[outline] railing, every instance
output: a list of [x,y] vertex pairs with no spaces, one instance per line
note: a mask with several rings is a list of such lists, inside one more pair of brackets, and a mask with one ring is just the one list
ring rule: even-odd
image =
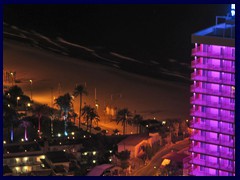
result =
[[233,81],[230,79],[225,78],[221,79],[214,77],[208,77],[195,74],[197,73],[193,73],[192,72],[191,77],[192,80],[205,81],[213,83],[222,84],[230,85],[235,86],[235,81]]
[[216,132],[229,135],[234,135],[235,132],[234,132],[233,128],[225,128],[219,127],[221,128],[217,127],[214,127],[206,124],[198,123],[196,122],[197,123],[192,122],[194,123],[191,123],[190,127],[193,128],[199,129],[201,130],[205,130],[209,131]]
[[196,85],[191,85],[191,92],[201,93],[213,95],[218,96],[229,97],[233,98],[235,97],[235,93],[233,92],[224,90],[220,92],[219,90],[208,89],[200,87]]
[[207,172],[201,171],[196,169],[194,170],[190,170],[189,174],[195,176],[217,176],[217,174],[211,174]]
[[232,153],[227,153],[220,151],[221,152],[213,151],[209,150],[211,149],[206,148],[194,147],[190,147],[189,151],[193,151],[191,152],[206,154],[211,156],[220,157],[226,159],[228,159],[233,160],[234,158],[234,154]]
[[233,141],[228,141],[220,139],[216,139],[207,137],[201,136],[197,134],[192,136],[191,135],[190,139],[200,141],[202,141],[212,144],[220,145],[230,147],[234,147],[234,141],[232,140]]
[[193,104],[206,106],[210,106],[212,107],[225,109],[234,111],[235,109],[235,104],[233,103],[219,103],[206,100],[196,99],[193,97],[191,97],[191,103]]
[[207,161],[202,159],[194,158],[194,159],[190,161],[190,163],[202,166],[205,166],[216,169],[221,169],[221,170],[233,172],[234,171],[234,167],[232,166],[227,166],[226,164],[222,163],[216,163]]
[[230,54],[225,54],[227,53],[220,55],[222,54],[211,52],[203,52],[200,48],[199,46],[198,48],[196,48],[192,49],[192,56],[205,57],[213,58],[218,59],[231,60],[235,60],[235,57]]
[[207,63],[209,64],[204,64],[192,61],[191,63],[191,67],[194,68],[205,69],[218,71],[222,71],[231,73],[235,73],[235,67],[223,66],[222,67],[220,66],[215,65],[211,64]]
[[234,117],[229,115],[230,116],[218,115],[213,114],[209,113],[206,113],[195,110],[191,110],[191,116],[196,116],[204,118],[216,120],[220,120],[226,122],[234,123]]

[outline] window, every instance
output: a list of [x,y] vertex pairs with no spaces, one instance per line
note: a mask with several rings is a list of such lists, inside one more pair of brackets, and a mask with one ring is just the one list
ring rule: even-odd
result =
[[200,154],[200,159],[205,160],[206,160],[206,155]]

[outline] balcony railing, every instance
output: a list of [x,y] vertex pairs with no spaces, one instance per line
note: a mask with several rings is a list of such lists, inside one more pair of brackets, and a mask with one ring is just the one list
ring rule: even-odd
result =
[[234,117],[229,115],[230,116],[222,115],[217,115],[209,113],[205,113],[200,111],[195,110],[191,110],[191,116],[195,116],[204,118],[216,120],[220,120],[226,122],[234,123]]
[[234,132],[233,128],[227,128],[219,127],[221,128],[211,126],[206,124],[200,123],[196,123],[198,122],[194,123],[193,121],[193,124],[192,122],[190,126],[191,128],[195,128],[197,129],[209,131],[214,132],[225,134],[230,135],[234,135],[235,132]]
[[189,174],[195,176],[217,176],[217,174],[211,174],[207,172],[202,171],[195,169],[194,170],[190,170]]
[[210,150],[209,148],[202,148],[194,146],[195,147],[190,147],[189,151],[192,152],[204,154],[216,157],[221,157],[221,158],[233,160],[234,158],[234,154],[232,153],[228,153],[221,151],[219,152]]
[[235,93],[230,91],[224,91],[220,92],[219,90],[208,89],[200,87],[199,87],[196,85],[191,85],[191,92],[201,93],[206,94],[218,96],[229,97],[233,98],[235,97]]
[[232,172],[234,171],[234,167],[232,166],[227,166],[226,164],[222,163],[216,163],[207,161],[202,159],[196,158],[194,158],[194,159],[190,161],[190,163],[202,166],[204,166],[216,169],[220,169],[224,171],[228,171]]
[[207,57],[217,59],[232,60],[232,61],[235,60],[235,57],[230,54],[225,54],[227,53],[220,55],[222,54],[211,52],[203,52],[200,48],[199,46],[198,48],[196,48],[192,49],[192,56],[205,57]]
[[191,62],[191,66],[192,68],[205,69],[209,70],[220,71],[230,73],[235,73],[235,67],[223,66],[222,67],[220,66],[215,65],[211,64],[207,63],[209,64],[204,64],[193,61]]
[[221,79],[214,77],[208,77],[195,74],[197,73],[193,73],[191,74],[191,78],[192,80],[201,81],[206,81],[212,83],[223,84],[228,85],[235,86],[235,81],[233,81],[230,79],[225,78]]
[[235,109],[235,104],[233,103],[220,103],[204,100],[198,99],[194,99],[194,97],[191,97],[191,104],[201,105],[206,106],[208,106],[216,108],[220,108],[234,111]]
[[201,136],[197,134],[192,136],[191,135],[190,139],[198,141],[202,141],[212,144],[220,145],[230,147],[234,147],[234,141],[232,140],[233,141],[228,141],[220,139],[216,139],[207,137]]

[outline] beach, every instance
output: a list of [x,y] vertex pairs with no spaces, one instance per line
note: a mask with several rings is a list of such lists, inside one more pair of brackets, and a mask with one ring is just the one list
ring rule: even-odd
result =
[[[53,104],[53,99],[68,92],[72,94],[76,84],[86,84],[88,92],[88,96],[83,96],[83,102],[92,106],[95,106],[95,88],[96,90],[96,96],[99,106],[98,113],[103,117],[106,106],[110,106],[120,108],[127,108],[133,113],[141,114],[146,119],[154,119],[162,120],[170,118],[175,118],[188,119],[190,107],[190,89],[189,85],[181,83],[159,79],[159,80],[130,73],[103,65],[85,61],[79,58],[74,58],[50,52],[32,47],[28,45],[13,41],[8,40],[4,40],[3,47],[3,66],[5,70],[16,71],[16,79],[20,81],[17,85],[21,87],[26,95],[30,95],[31,84],[29,82],[30,78],[33,81],[32,86],[32,96],[34,101],[52,106]],[[79,105],[79,98],[74,98],[74,109],[78,113]]]

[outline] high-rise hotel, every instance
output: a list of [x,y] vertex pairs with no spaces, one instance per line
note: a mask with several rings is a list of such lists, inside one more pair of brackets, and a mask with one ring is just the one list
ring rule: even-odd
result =
[[[189,175],[198,176],[235,176],[235,21],[234,12],[232,10],[232,14],[227,16],[217,16],[215,26],[203,30],[192,35],[192,43],[195,43],[195,47],[192,51],[193,60],[191,65],[193,69],[191,76],[193,83],[191,87],[192,96],[191,101],[192,108],[191,113],[192,120],[191,121],[192,134],[190,138],[191,143],[190,148],[191,157]],[[230,7],[235,9],[235,4]]]

